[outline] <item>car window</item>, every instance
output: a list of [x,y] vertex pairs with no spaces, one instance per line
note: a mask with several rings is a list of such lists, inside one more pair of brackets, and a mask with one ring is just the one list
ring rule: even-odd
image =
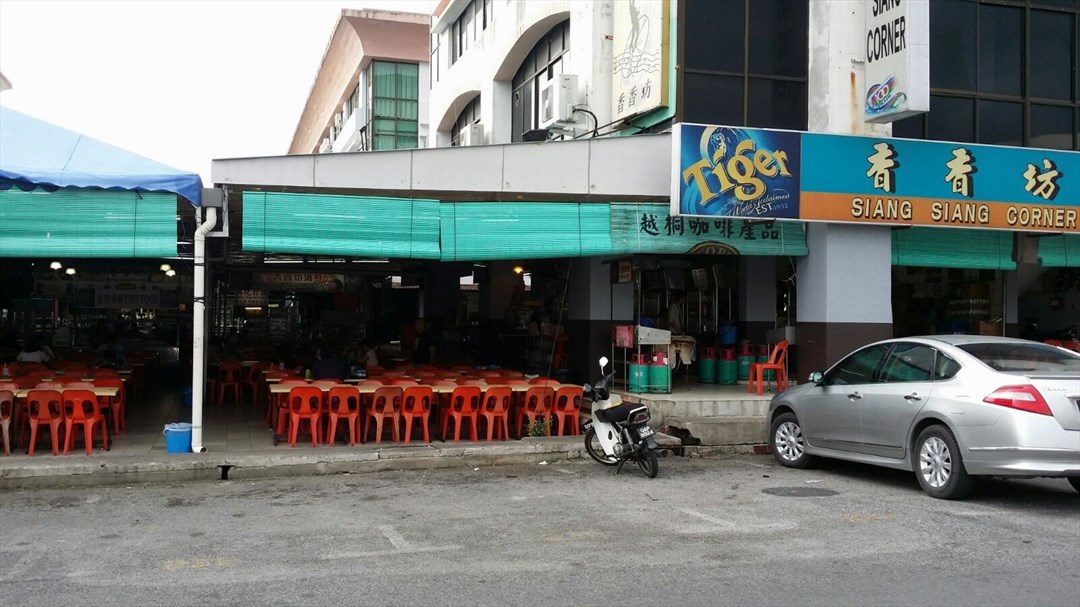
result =
[[870,383],[878,366],[884,358],[887,350],[887,345],[882,344],[865,348],[850,355],[839,363],[826,374],[823,382],[827,385],[844,385]]
[[964,344],[957,346],[993,369],[1002,372],[1015,373],[1080,374],[1080,355],[1053,346],[1036,343],[1014,343],[989,342]]
[[961,367],[959,363],[941,352],[938,352],[935,367],[934,380],[938,381],[951,379],[958,373]]
[[934,365],[936,350],[928,346],[908,343],[899,343],[894,345],[884,362],[879,379],[882,383],[927,381],[931,380]]

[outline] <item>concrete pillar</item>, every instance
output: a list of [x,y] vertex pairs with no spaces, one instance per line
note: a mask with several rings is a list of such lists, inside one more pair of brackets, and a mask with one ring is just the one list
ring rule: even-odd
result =
[[[611,75],[613,40],[613,0],[595,0],[591,2],[569,2],[571,11],[570,52],[571,64],[565,71],[579,76],[579,103],[586,105],[596,116],[598,125],[604,125],[611,121]],[[576,115],[583,131],[594,127],[591,117]]]
[[[799,260],[797,267],[797,327],[792,369],[801,376],[814,370],[822,370],[858,345],[892,336],[891,279],[891,233],[889,227],[807,223],[808,256]],[[891,136],[891,125],[871,125],[862,120],[865,44],[863,33],[865,3],[846,0],[821,0],[810,3],[809,30],[808,126],[811,132]]]
[[492,144],[503,144],[510,143],[512,139],[512,82],[493,80],[485,85],[486,89],[481,92],[481,122],[485,128],[485,143]]
[[617,285],[614,294],[610,283],[611,267],[603,263],[600,257],[575,259],[571,262],[570,283],[568,295],[569,303],[566,326],[569,359],[568,364],[574,375],[573,380],[579,382],[596,380],[597,372],[596,362],[602,356],[611,356],[611,334],[612,318],[632,322],[633,314],[633,285]]

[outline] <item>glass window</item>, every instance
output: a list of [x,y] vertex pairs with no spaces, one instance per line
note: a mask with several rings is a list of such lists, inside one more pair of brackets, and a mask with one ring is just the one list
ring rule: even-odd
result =
[[745,124],[750,127],[800,130],[805,129],[807,122],[806,112],[807,108],[807,84],[803,82],[750,78],[748,82],[747,117]]
[[1073,109],[1066,106],[1051,106],[1032,104],[1030,108],[1030,138],[1029,145],[1033,147],[1068,150],[1075,149],[1080,143],[1074,140],[1076,128]]
[[688,73],[684,75],[683,108],[683,121],[735,125],[743,125],[743,78],[732,76],[722,76]]
[[373,99],[372,110],[373,150],[393,149],[408,149],[415,148],[417,144],[418,121],[418,64],[375,61],[371,66],[372,95]]
[[1023,106],[1019,103],[979,100],[979,131],[978,142],[986,144],[991,144],[1017,146],[1023,146]]
[[888,346],[883,344],[879,344],[865,348],[850,355],[829,371],[824,378],[824,385],[845,385],[870,383],[874,376],[875,372],[885,356]]
[[902,343],[894,346],[883,364],[879,381],[891,383],[898,382],[929,381],[935,368],[935,350],[931,347],[919,344],[906,344]]
[[569,38],[570,21],[567,20],[556,26],[540,39],[523,61],[512,81],[513,90],[512,107],[512,142],[522,142],[524,133],[537,128],[538,122],[536,110],[540,84],[547,81],[553,76],[562,74],[565,62],[563,58],[568,58],[567,42]]
[[930,110],[927,120],[927,130],[926,135],[927,139],[966,142],[975,142],[974,119],[974,99],[931,95]]
[[807,70],[808,28],[808,3],[785,0],[754,0],[749,3],[749,21],[753,32],[748,38],[749,74],[802,77]]
[[461,137],[462,133],[470,126],[480,121],[481,97],[477,96],[471,101],[466,106],[459,115],[451,131],[451,146],[457,146],[462,144]]
[[1067,13],[1044,11],[1031,11],[1031,31],[1038,34],[1030,36],[1028,65],[1029,93],[1031,97],[1069,100],[1071,96],[1069,76],[1076,67],[1076,57],[1072,51],[1075,47],[1073,37],[1074,17]]
[[994,370],[1009,373],[1080,374],[1080,355],[1052,346],[1041,344],[1007,343],[973,343],[957,346]]
[[930,3],[930,28],[931,38],[930,51],[931,87],[938,88],[971,91],[976,90],[976,4],[971,2],[944,2],[936,1]]
[[906,138],[921,139],[925,137],[924,126],[924,115],[916,115],[897,121],[893,122],[893,137],[902,138]]
[[979,60],[978,75],[980,92],[998,94],[1019,96],[1021,92],[1021,79],[1024,21],[1024,10],[1019,8],[979,4]]
[[714,2],[716,0],[687,0],[679,9],[685,11],[685,63],[687,68],[694,69],[740,73],[744,70],[744,56],[745,2],[738,1]]
[[938,352],[935,368],[934,380],[938,381],[951,379],[958,373],[961,367],[955,360],[940,352]]

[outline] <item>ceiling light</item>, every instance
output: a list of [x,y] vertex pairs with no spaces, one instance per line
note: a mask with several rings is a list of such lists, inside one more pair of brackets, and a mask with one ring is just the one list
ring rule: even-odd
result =
[[176,275],[176,271],[170,268],[165,272],[166,276],[171,277],[175,276]]
[[520,274],[524,272],[524,268],[522,266],[518,265],[513,268],[514,273]]
[[168,272],[172,269],[170,264],[166,263],[164,263],[160,265],[160,270],[164,272]]
[[72,267],[70,267],[65,270],[66,275],[75,275],[76,273],[76,269]]
[[51,262],[50,267],[53,270],[58,270],[62,268],[62,263],[58,261],[53,261],[55,262]]

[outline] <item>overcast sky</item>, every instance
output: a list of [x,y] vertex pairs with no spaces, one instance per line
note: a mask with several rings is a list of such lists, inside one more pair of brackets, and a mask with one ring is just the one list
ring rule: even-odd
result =
[[0,94],[2,105],[101,140],[180,169],[199,172],[208,187],[211,159],[285,154],[320,61],[342,8],[375,8],[431,13],[438,0],[185,1],[103,2],[84,0],[75,2],[0,0],[0,70],[14,87]]

